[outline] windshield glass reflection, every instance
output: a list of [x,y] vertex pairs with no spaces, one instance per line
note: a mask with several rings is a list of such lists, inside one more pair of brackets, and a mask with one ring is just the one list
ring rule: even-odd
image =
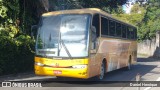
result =
[[[36,48],[36,53],[37,55],[61,57],[69,57],[69,53],[72,57],[83,57],[88,56],[88,49],[89,31],[90,15],[86,15],[65,15],[51,16],[43,17],[41,22],[40,25],[37,38]],[[62,44],[62,40],[63,42],[65,44]]]

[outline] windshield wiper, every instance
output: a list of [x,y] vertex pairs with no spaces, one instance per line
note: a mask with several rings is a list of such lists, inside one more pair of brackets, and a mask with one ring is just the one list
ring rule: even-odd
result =
[[70,59],[73,59],[69,51],[64,43],[64,42],[61,38],[61,31],[60,34],[58,49],[58,57],[60,54],[61,49],[59,49],[59,45],[62,45],[64,48],[66,52]]
[[69,51],[63,41],[62,39],[61,41],[60,41],[64,48],[67,54],[70,58],[71,59],[73,59]]

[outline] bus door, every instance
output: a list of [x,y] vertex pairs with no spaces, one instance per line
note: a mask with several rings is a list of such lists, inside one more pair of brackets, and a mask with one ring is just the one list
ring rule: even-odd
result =
[[89,76],[91,77],[96,75],[100,72],[98,72],[99,68],[98,63],[99,65],[99,61],[97,52],[98,48],[97,50],[98,46],[97,41],[98,43],[98,39],[99,33],[98,35],[99,31],[99,15],[98,14],[93,16],[93,20],[91,28],[91,29],[90,33],[91,32],[90,36],[91,34],[90,44],[91,42],[90,47],[90,55],[89,68],[89,72],[90,72]]

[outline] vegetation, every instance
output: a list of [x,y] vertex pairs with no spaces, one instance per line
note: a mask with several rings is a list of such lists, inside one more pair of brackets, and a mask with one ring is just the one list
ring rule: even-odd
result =
[[[13,73],[29,71],[33,69],[33,65],[34,51],[31,50],[34,50],[34,40],[31,39],[29,35],[30,29],[30,24],[31,26],[35,22],[36,16],[35,19],[32,19],[32,15],[29,13],[26,12],[30,12],[26,10],[24,13],[24,7],[22,7],[22,0],[0,0],[0,75],[10,74]],[[27,18],[26,16],[27,14]]]
[[[58,10],[63,9],[61,6],[63,6],[64,2],[61,3],[57,2],[59,0],[0,0],[0,75],[12,74],[13,73],[24,72],[33,70],[34,54],[34,47],[35,43],[33,39],[32,40],[30,36],[31,30],[31,26],[37,24],[42,13],[50,11]],[[95,7],[100,8],[110,13],[123,13],[122,9],[120,6],[126,2],[126,0],[104,0],[103,2],[100,0],[64,0],[62,1],[67,1],[66,7],[65,9],[82,8],[82,7],[87,8]]]
[[138,30],[138,40],[140,41],[148,39],[153,39],[151,38],[155,37],[156,32],[160,30],[160,26],[159,21],[160,23],[160,16],[159,18],[160,12],[160,0],[149,0],[148,3],[149,4],[143,5],[135,4],[132,9],[130,14],[114,14],[113,16],[124,21],[128,23],[130,23],[136,26],[137,26]]
[[8,74],[26,71],[30,71],[33,69],[34,49],[35,42],[34,41],[30,36],[31,30],[31,26],[37,24],[42,13],[50,11],[65,9],[86,8],[99,8],[111,14],[115,17],[124,21],[128,23],[130,23],[138,27],[138,38],[139,40],[150,39],[154,37],[156,31],[160,30],[160,23],[159,25],[160,19],[160,0],[149,0],[147,5],[142,5],[136,4],[134,5],[130,14],[127,14],[123,13],[122,6],[128,0],[75,0],[0,0],[0,75]]
[[153,39],[151,38],[155,37],[156,32],[160,30],[160,26],[159,21],[160,23],[160,16],[159,18],[160,12],[160,1],[158,0],[150,0],[149,3],[149,5],[147,7],[146,13],[142,21],[140,26],[138,27],[140,27],[139,30],[140,31],[139,34],[139,38],[142,39]]
[[33,69],[34,49],[35,42],[34,41],[30,36],[31,30],[31,26],[37,24],[42,13],[50,11],[65,9],[86,8],[99,8],[111,14],[115,17],[124,21],[128,23],[130,23],[138,27],[138,39],[141,40],[147,39],[151,39],[155,36],[155,32],[159,30],[160,30],[160,23],[159,25],[160,19],[160,0],[149,0],[147,5],[143,5],[135,4],[132,9],[130,14],[125,14],[122,9],[122,5],[128,0],[75,0],[0,0],[0,75],[8,74],[26,71],[30,71]]
[[[46,9],[50,11],[55,10],[67,9],[82,8],[99,8],[106,11],[106,12],[111,13],[123,13],[123,11],[121,7],[122,5],[126,3],[127,0],[48,0],[48,3],[50,3],[49,7],[47,7],[45,7],[49,9]],[[53,5],[52,3],[54,3],[54,7]],[[46,4],[44,5],[46,6]]]
[[33,69],[33,58],[34,54],[30,51],[33,50],[34,44],[32,40],[31,40],[29,36],[21,35],[15,39],[7,37],[8,36],[0,36],[0,41],[1,45],[0,50],[0,75],[15,73],[20,72],[24,72],[29,71]]
[[115,14],[113,15],[114,17],[126,22],[131,24],[135,26],[137,26],[138,30],[138,39],[142,39],[141,40],[143,39],[139,37],[141,34],[141,30],[139,29],[141,26],[143,20],[146,13],[146,7],[143,7],[138,4],[135,4],[132,8],[130,14],[125,14],[127,13],[121,14]]

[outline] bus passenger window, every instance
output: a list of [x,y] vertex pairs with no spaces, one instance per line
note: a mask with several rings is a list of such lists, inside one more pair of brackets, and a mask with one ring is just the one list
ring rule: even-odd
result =
[[115,36],[115,22],[110,20],[109,21],[109,35],[111,36]]
[[138,29],[134,28],[134,38],[136,41],[137,37],[137,30]]
[[108,35],[108,19],[103,17],[101,17],[101,29],[102,35]]
[[92,24],[96,29],[96,34],[98,38],[99,36],[99,25],[100,27],[99,22],[99,14],[97,14],[93,16],[93,20]]
[[92,35],[91,33],[92,37],[92,49],[96,49],[97,36],[96,35],[96,29],[93,25],[91,28]]
[[121,37],[122,33],[122,31],[121,28],[122,30],[121,25],[120,23],[116,23],[116,35],[117,37]]
[[127,38],[130,39],[134,39],[134,35],[133,28],[131,27],[127,27]]
[[122,25],[122,38],[126,38],[127,33],[126,32],[126,26],[124,25]]

